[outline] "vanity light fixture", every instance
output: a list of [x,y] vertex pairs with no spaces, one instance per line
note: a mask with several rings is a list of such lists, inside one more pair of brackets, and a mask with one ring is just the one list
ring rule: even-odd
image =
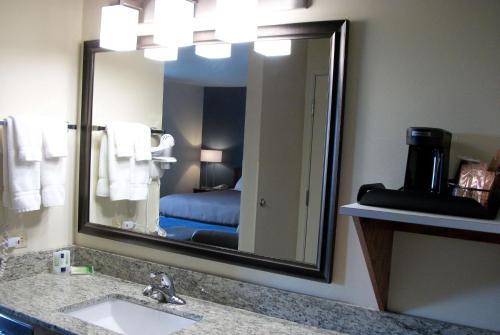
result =
[[212,59],[220,59],[227,58],[231,57],[231,44],[227,43],[219,43],[217,44],[203,44],[195,46],[195,54],[202,57]]
[[254,41],[254,51],[265,56],[271,57],[280,56],[287,56],[291,54],[291,40],[264,40],[260,41]]
[[174,47],[170,48],[165,48],[161,47],[163,48],[149,48],[144,50],[144,57],[150,59],[158,61],[176,61],[178,57],[178,48]]
[[100,42],[100,47],[111,50],[120,51],[127,51],[136,50],[137,42],[137,36],[139,16],[139,10],[121,5],[115,5],[113,6],[106,6],[102,8],[101,13]]
[[171,47],[183,47],[193,45],[194,13],[194,2],[187,0],[155,0],[154,5],[154,43],[162,46]]
[[257,22],[258,0],[241,0],[237,1],[233,0],[216,0],[216,22],[215,37],[222,41],[230,43],[239,43],[255,41],[257,38]]

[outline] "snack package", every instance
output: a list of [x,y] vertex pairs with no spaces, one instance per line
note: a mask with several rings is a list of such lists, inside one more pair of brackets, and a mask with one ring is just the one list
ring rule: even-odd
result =
[[498,151],[497,149],[496,155],[492,160],[487,170],[495,172],[496,176],[496,177],[493,188],[496,189],[500,189],[500,148]]
[[488,165],[484,163],[477,164],[466,164],[462,166],[458,185],[461,187],[455,190],[454,195],[471,198],[477,201],[486,208],[488,204],[488,199],[494,183],[495,182],[496,172],[492,171],[488,171]]

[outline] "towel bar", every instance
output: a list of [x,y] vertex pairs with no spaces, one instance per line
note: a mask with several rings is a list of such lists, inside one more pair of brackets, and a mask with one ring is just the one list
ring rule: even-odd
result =
[[[164,134],[165,132],[161,129],[159,129],[151,128],[151,133],[154,134]],[[107,128],[103,126],[92,126],[92,130],[95,131],[103,131]],[[73,130],[79,129],[77,128],[79,127],[75,124],[68,124],[68,129]],[[4,126],[6,124],[4,120],[0,120],[0,126]]]

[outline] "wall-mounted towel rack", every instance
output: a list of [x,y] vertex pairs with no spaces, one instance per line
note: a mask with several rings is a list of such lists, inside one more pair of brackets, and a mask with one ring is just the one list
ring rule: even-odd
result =
[[[164,134],[165,132],[161,129],[159,129],[151,128],[151,133],[154,134]],[[95,131],[102,131],[106,130],[106,127],[102,126],[92,126],[92,130]],[[68,129],[73,130],[79,129],[77,128],[79,127],[75,124],[68,124]],[[3,126],[7,123],[3,120],[0,120],[0,126]]]
[[[77,129],[77,125],[75,124],[68,124],[68,129],[75,130]],[[2,126],[6,125],[6,122],[4,120],[0,120],[0,126]]]
[[[151,128],[151,134],[165,134],[164,130],[161,129]],[[102,131],[106,130],[106,127],[102,126],[92,126],[92,130],[95,131]]]

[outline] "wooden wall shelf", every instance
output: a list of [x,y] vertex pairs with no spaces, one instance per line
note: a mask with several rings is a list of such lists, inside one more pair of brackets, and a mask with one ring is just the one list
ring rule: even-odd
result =
[[399,231],[454,238],[500,244],[500,216],[495,220],[486,220],[451,216],[367,206],[356,203],[340,207],[340,214],[353,217],[354,222],[377,301],[380,310],[386,310],[388,297],[393,240],[394,232]]

